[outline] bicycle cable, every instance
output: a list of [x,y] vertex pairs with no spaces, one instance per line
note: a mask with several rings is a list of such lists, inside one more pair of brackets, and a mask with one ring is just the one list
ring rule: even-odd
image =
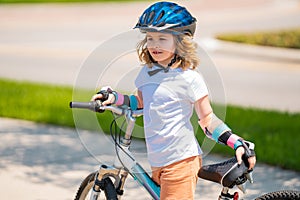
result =
[[[113,120],[110,126],[110,134],[112,138],[113,139],[115,144],[115,148],[116,154],[119,160],[123,167],[129,171],[124,164],[121,159],[118,150],[118,148],[122,150],[125,154],[133,160],[135,160],[130,154],[126,152],[120,144],[119,144],[121,140],[121,136],[122,130],[125,124],[126,120],[124,119],[120,128],[119,127],[119,131],[117,131],[118,127],[117,123],[117,119],[118,119],[122,116],[114,117],[116,116],[112,113],[114,119]],[[113,131],[113,127],[114,125],[114,130],[116,131]],[[119,141],[119,142],[117,141],[118,139]]]

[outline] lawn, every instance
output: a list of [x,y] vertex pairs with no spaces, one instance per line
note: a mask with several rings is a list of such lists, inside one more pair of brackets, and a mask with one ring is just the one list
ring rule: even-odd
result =
[[[251,108],[245,108],[229,105],[227,108],[226,122],[232,129],[236,133],[246,139],[255,142],[258,161],[300,171],[300,138],[299,134],[300,126],[300,113],[295,114]],[[27,82],[21,82],[4,79],[0,79],[0,86],[1,90],[0,95],[0,116],[14,118],[29,120],[41,123],[45,123],[71,127],[75,127],[74,123],[72,110],[69,107],[69,103],[72,99],[73,90],[71,87],[42,84]],[[110,113],[106,112],[97,115],[101,126],[104,131],[108,132],[112,117]],[[95,129],[89,118],[92,112],[88,111],[80,111],[82,115],[82,123],[79,128],[90,129]],[[234,153],[230,148],[220,145],[215,145],[212,152],[230,155]],[[80,100],[89,100],[94,91],[83,91],[84,94]],[[203,140],[204,135],[198,127],[197,136],[201,144]],[[197,126],[197,120],[192,120],[196,128]]]

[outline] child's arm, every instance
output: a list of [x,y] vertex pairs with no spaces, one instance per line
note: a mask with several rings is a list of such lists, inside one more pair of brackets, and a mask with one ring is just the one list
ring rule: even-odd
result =
[[[245,148],[243,146],[245,142],[249,144],[251,142],[247,142],[238,136],[232,133],[231,129],[221,120],[214,114],[211,106],[210,103],[208,96],[206,96],[202,98],[195,102],[195,109],[198,116],[200,120],[199,119],[199,124],[203,130],[207,137],[208,137],[214,140],[219,143],[229,146],[235,150],[236,152],[236,156],[239,163],[239,165],[242,161],[242,155],[247,154],[249,165],[249,169],[253,168],[256,162],[254,151],[253,151],[253,154],[248,155],[248,152],[245,152]],[[253,150],[254,150],[254,143],[253,145]]]

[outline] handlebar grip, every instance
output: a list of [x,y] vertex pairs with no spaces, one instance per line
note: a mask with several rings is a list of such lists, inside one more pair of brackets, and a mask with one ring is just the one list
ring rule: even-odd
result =
[[92,102],[70,102],[70,108],[91,108],[89,107],[93,106],[92,104],[91,106]]
[[97,102],[93,101],[89,101],[91,102],[70,102],[69,106],[71,107],[69,108],[77,108],[88,109],[90,110],[99,112],[101,109],[100,110],[100,106]]

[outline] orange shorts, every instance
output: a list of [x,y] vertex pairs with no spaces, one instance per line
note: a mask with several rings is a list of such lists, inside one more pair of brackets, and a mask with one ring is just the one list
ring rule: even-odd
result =
[[194,156],[172,164],[164,167],[152,167],[152,178],[156,183],[160,185],[161,189],[160,198],[162,200],[193,200],[197,182],[198,178],[197,174],[202,164],[202,160],[200,156]]

